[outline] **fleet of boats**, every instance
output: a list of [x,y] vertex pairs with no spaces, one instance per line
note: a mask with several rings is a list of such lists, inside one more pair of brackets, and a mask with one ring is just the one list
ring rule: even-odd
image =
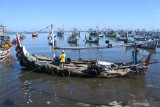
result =
[[[123,62],[121,63],[109,62],[93,60],[86,60],[76,59],[66,58],[66,60],[64,68],[60,68],[59,65],[59,59],[55,57],[52,58],[48,57],[35,55],[28,52],[27,51],[25,47],[21,45],[20,39],[23,39],[22,34],[19,39],[17,32],[16,37],[16,49],[17,53],[16,55],[19,61],[20,65],[29,69],[37,70],[45,72],[49,72],[55,75],[55,74],[64,76],[68,76],[99,77],[122,77],[132,75],[141,74],[145,74],[149,66],[150,59],[151,57],[151,52],[149,55],[146,59],[145,61],[137,59],[137,55],[138,51],[137,48],[151,48],[151,49],[156,47],[158,42],[159,42],[159,36],[155,36],[151,35],[146,36],[147,33],[137,33],[136,31],[134,35],[133,32],[125,31],[117,32],[113,30],[102,31],[89,29],[88,34],[90,35],[85,34],[86,43],[98,43],[100,38],[101,37],[106,36],[104,37],[111,38],[116,38],[117,41],[120,40],[124,41],[124,44],[115,45],[109,44],[109,39],[108,39],[107,44],[106,46],[84,47],[57,47],[56,45],[56,41],[55,36],[59,36],[63,36],[64,32],[63,31],[65,30],[59,30],[56,35],[54,35],[53,28],[53,24],[51,27],[51,31],[48,36],[49,44],[53,45],[53,50],[57,49],[66,50],[64,49],[71,50],[81,50],[94,49],[115,48],[113,47],[129,46],[134,47],[134,51],[132,53],[132,61],[128,62],[129,63]],[[1,42],[0,60],[2,61],[5,58],[11,53],[11,50],[10,50],[12,46],[10,42],[10,38],[9,36],[5,36],[4,31],[4,26],[0,25],[1,31],[0,29],[1,33],[2,34],[0,38]],[[79,29],[74,28],[74,30],[69,32],[67,38],[68,43],[75,43],[79,40],[80,34],[81,33],[77,30]],[[143,37],[138,36],[141,34]],[[120,39],[120,38],[124,38],[125,39]]]
[[[16,35],[17,41],[16,52],[17,50],[17,57],[21,66],[31,69],[45,72],[49,72],[55,75],[55,74],[65,76],[71,76],[90,77],[106,77],[104,78],[111,77],[122,77],[131,75],[142,74],[144,75],[148,69],[151,56],[151,52],[145,61],[137,59],[137,55],[138,51],[137,48],[146,44],[154,44],[152,43],[156,41],[155,40],[149,41],[145,41],[129,43],[117,45],[108,44],[107,46],[84,47],[58,47],[54,45],[53,46],[53,50],[57,49],[66,50],[64,49],[71,50],[78,50],[97,49],[112,48],[116,47],[127,46],[132,46],[134,47],[134,51],[132,53],[132,61],[128,62],[129,63],[124,62],[120,63],[110,62],[101,61],[93,60],[86,60],[76,59],[66,58],[66,60],[64,68],[60,68],[59,65],[59,59],[56,57],[51,58],[49,57],[35,55],[30,53],[26,50],[25,46],[21,46],[21,44],[19,40],[18,35]],[[77,29],[74,29],[73,31],[69,33],[68,37],[68,42],[74,43],[72,39],[76,38],[76,42],[78,41],[79,33]],[[88,39],[86,35],[85,39],[87,40],[91,40],[93,35],[99,39],[99,38],[96,33],[89,33]],[[52,39],[54,39],[53,28],[51,33],[49,37],[48,38],[52,37]],[[92,41],[85,41],[87,42],[94,43],[93,39]],[[127,36],[128,38],[128,32],[127,34],[126,32]],[[114,32],[113,30],[112,35]],[[70,38],[71,41],[69,41]]]

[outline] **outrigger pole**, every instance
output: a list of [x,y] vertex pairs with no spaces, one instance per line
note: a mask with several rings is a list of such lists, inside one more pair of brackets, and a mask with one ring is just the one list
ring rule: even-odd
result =
[[130,46],[137,46],[143,44],[152,43],[158,40],[152,40],[150,41],[138,43],[131,43],[123,44],[119,44],[115,45],[109,44],[105,46],[101,46],[89,47],[52,47],[56,50],[86,50],[93,49],[91,50],[96,49],[100,49],[113,48],[123,47]]

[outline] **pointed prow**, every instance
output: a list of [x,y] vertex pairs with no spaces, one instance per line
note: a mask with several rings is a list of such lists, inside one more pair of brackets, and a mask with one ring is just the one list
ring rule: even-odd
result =
[[16,34],[17,46],[20,47],[21,47],[21,44],[18,37],[18,31]]
[[145,73],[148,69],[150,60],[152,52],[151,52],[145,61],[145,68],[146,66],[145,71]]

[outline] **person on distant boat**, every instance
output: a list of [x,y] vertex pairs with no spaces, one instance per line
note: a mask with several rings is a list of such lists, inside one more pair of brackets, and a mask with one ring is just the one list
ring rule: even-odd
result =
[[64,52],[64,51],[63,49],[62,53],[59,58],[60,59],[60,63],[59,67],[63,68],[65,63],[65,56],[66,56]]

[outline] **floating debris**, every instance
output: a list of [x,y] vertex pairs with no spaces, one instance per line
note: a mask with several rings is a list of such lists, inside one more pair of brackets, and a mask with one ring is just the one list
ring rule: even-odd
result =
[[24,84],[25,86],[30,85],[30,82],[26,80],[25,80]]
[[147,87],[155,88],[154,87],[153,85],[147,85]]
[[47,104],[50,104],[52,102],[50,101],[46,101]]
[[135,97],[135,95],[130,93],[129,95],[133,97]]
[[33,102],[30,98],[29,101],[29,102]]
[[86,107],[90,107],[92,105],[84,103],[80,102],[79,102],[75,104],[77,105],[76,106]]
[[118,102],[116,101],[112,101],[114,102],[110,102],[109,105],[113,106],[118,105]]

